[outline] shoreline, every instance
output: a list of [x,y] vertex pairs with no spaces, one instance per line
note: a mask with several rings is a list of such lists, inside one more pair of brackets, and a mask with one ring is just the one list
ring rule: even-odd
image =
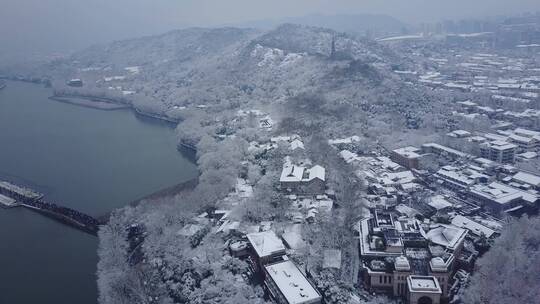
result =
[[[109,98],[86,95],[77,95],[71,94],[69,95],[57,95],[49,96],[48,99],[55,101],[82,107],[108,111],[112,111],[122,109],[129,109],[133,110],[134,114],[146,118],[156,120],[163,123],[176,125],[181,121],[157,114],[143,111],[130,104]],[[107,224],[112,213],[116,210],[128,206],[136,206],[148,199],[156,199],[176,195],[184,191],[193,189],[198,185],[199,177],[197,176],[187,181],[181,182],[165,188],[159,189],[131,202],[127,202],[123,207],[116,208],[105,214],[97,217],[96,218],[101,226]],[[196,147],[192,145],[181,142],[177,146],[177,153],[189,153],[191,161],[196,164],[195,155],[197,151]],[[47,85],[48,80],[27,79],[20,77],[16,77],[10,78],[8,77],[4,79],[11,81],[16,81],[38,85],[43,84]],[[183,148],[188,151],[182,151]],[[5,82],[4,87],[8,84]]]
[[127,103],[116,99],[104,97],[89,95],[67,94],[56,94],[49,97],[49,99],[74,105],[102,110],[106,110],[129,109],[133,110],[135,114],[149,118],[159,120],[166,123],[178,124],[181,120],[168,117],[160,114],[144,111],[137,108],[131,103]]
[[[116,99],[91,95],[67,94],[53,94],[49,99],[74,105],[102,110],[132,109],[135,113],[135,114],[169,123],[179,124],[180,119],[171,118],[161,114],[144,111],[135,107],[132,103],[128,103]],[[5,76],[0,78],[5,80],[19,82],[43,85],[48,88],[51,88],[51,80],[46,78],[31,78],[16,76]],[[6,87],[7,83],[3,86]],[[95,103],[101,103],[98,105]],[[106,104],[112,105],[110,106],[104,104]]]

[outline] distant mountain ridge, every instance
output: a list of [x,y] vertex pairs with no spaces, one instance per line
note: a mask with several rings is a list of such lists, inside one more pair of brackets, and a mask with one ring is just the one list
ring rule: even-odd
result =
[[311,26],[328,28],[339,32],[360,33],[365,33],[369,31],[376,33],[396,33],[400,32],[407,27],[407,24],[391,16],[379,14],[347,14],[329,15],[314,14],[298,17],[292,17],[277,19],[258,20],[240,23],[231,24],[227,24],[228,26],[247,27],[262,29],[270,29],[284,23],[290,23]]

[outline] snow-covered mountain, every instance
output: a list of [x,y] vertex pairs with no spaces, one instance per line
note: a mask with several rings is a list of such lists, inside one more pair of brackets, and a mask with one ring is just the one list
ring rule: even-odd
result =
[[[393,66],[406,65],[406,59],[402,58],[386,47],[373,41],[323,28],[289,24],[285,24],[269,31],[262,31],[253,29],[223,28],[212,29],[196,28],[174,31],[161,35],[121,41],[92,47],[77,53],[67,59],[56,61],[41,68],[42,74],[53,79],[53,86],[59,90],[78,91],[87,95],[95,95],[136,101],[135,105],[168,115],[171,109],[200,106],[227,105],[241,106],[256,102],[260,104],[282,103],[301,94],[316,92],[326,100],[328,108],[350,105],[372,113],[394,111],[404,115],[420,113],[417,106],[426,103],[415,88],[406,85],[391,71]],[[79,89],[67,88],[64,83],[69,78],[82,78],[85,87]]]

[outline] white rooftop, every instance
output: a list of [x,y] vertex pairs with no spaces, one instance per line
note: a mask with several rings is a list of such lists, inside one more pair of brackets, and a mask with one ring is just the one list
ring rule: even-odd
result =
[[452,225],[463,228],[468,230],[472,233],[479,236],[482,234],[489,238],[490,237],[495,233],[495,230],[494,230],[474,221],[466,217],[459,215],[458,215],[452,219]]
[[493,182],[488,185],[477,185],[472,188],[471,192],[491,200],[498,203],[502,205],[509,203],[517,199],[522,199],[526,201],[531,203],[535,202],[538,198],[536,195],[519,189],[508,186],[498,182]]
[[529,130],[521,128],[518,128],[514,130],[514,133],[522,136],[529,137],[540,136],[540,132]]
[[476,106],[477,104],[469,100],[465,101],[457,102],[459,104],[466,106]]
[[394,263],[395,269],[399,271],[410,271],[411,268],[408,259],[404,256],[400,256],[395,258]]
[[404,157],[411,158],[416,158],[420,157],[419,151],[420,152],[421,151],[420,149],[412,146],[407,146],[409,147],[404,147],[393,150],[393,152],[394,152]]
[[451,225],[445,225],[441,224],[436,227],[428,231],[427,237],[430,241],[434,243],[448,248],[453,250],[457,248],[459,244],[463,241],[467,233],[467,230]]
[[300,149],[305,150],[304,145],[302,141],[298,139],[296,139],[292,141],[290,145],[290,149],[293,150]]
[[528,159],[526,160],[532,159],[537,157],[539,155],[535,152],[529,151],[530,152],[526,152],[519,154],[518,155],[518,156],[524,159]]
[[445,272],[448,270],[447,265],[441,257],[435,257],[430,260],[430,266],[433,272]]
[[355,135],[350,137],[338,139],[332,139],[328,140],[328,143],[331,145],[344,144],[349,144],[351,143],[360,141],[360,137]]
[[446,208],[454,206],[449,202],[441,195],[436,195],[430,198],[428,205],[429,205],[437,210],[440,210]]
[[317,178],[323,181],[325,180],[325,168],[321,167],[323,166],[316,165],[310,169],[309,170],[308,180],[312,180],[316,178]]
[[288,260],[280,263],[267,266],[265,268],[267,272],[289,304],[296,304],[311,303],[322,298],[317,291],[300,271],[293,262]]
[[259,257],[267,257],[272,255],[281,253],[285,253],[285,247],[283,243],[276,235],[273,231],[270,230],[268,231],[248,234],[247,237],[249,241]]
[[354,153],[348,150],[343,150],[339,153],[342,158],[343,158],[346,163],[350,163],[358,158],[357,154]]
[[519,172],[513,176],[513,180],[514,180],[528,184],[536,187],[540,186],[540,176],[539,176],[524,172]]
[[490,143],[490,147],[493,149],[499,150],[503,151],[504,150],[514,149],[518,147],[517,146],[511,143],[506,142],[501,140],[497,140]]
[[411,292],[434,293],[442,293],[438,280],[434,277],[430,276],[408,276],[407,281],[408,287]]
[[422,147],[426,147],[435,149],[439,150],[444,151],[450,154],[456,155],[460,157],[469,157],[470,155],[454,149],[435,143],[425,143],[427,144],[423,144]]
[[[316,165],[309,169],[306,169],[305,167],[293,165],[286,165],[283,169],[280,178],[280,182],[291,182],[310,181],[314,179],[319,179],[325,182],[325,170],[322,166]],[[304,174],[307,173],[307,175]]]
[[305,169],[304,167],[292,165],[293,166],[285,166],[282,171],[281,177],[280,178],[280,182],[298,182],[302,180],[302,177]]

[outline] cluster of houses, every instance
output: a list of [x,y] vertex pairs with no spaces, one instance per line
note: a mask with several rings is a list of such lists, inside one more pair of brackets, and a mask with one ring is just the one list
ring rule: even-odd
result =
[[540,132],[522,128],[517,128],[513,129],[509,128],[507,124],[500,124],[493,133],[481,132],[472,133],[464,130],[456,130],[447,134],[448,140],[451,145],[465,147],[472,151],[476,151],[477,156],[494,161],[499,163],[512,164],[516,161],[526,161],[537,158],[540,145]]
[[253,109],[249,110],[238,110],[237,113],[237,117],[244,117],[242,118],[250,117],[254,118],[260,129],[268,130],[268,131],[272,129],[274,124],[274,122],[269,114],[257,109]]
[[[322,297],[312,281],[305,265],[300,266],[291,259],[297,251],[307,248],[308,244],[303,240],[302,229],[324,214],[330,217],[333,207],[334,194],[326,188],[326,169],[319,165],[313,165],[305,156],[305,148],[301,137],[297,135],[275,136],[264,142],[251,142],[248,148],[250,155],[259,156],[279,147],[289,154],[285,159],[279,179],[279,189],[286,204],[285,217],[283,221],[263,221],[258,224],[246,222],[234,215],[253,195],[253,187],[246,179],[238,178],[234,191],[217,203],[218,210],[201,213],[179,231],[177,235],[196,240],[200,236],[210,233],[223,235],[231,255],[246,260],[250,270],[245,279],[257,283],[261,283],[270,299],[279,304],[315,304],[322,303]],[[237,114],[243,116],[264,117],[264,112],[242,111]],[[243,165],[247,166],[250,161],[257,161],[258,157],[254,157],[244,161]],[[332,267],[341,267],[341,262],[338,263]],[[330,257],[325,261],[336,261]],[[338,249],[337,256],[341,257],[341,253]]]
[[[537,66],[535,61],[527,58],[502,56],[492,53],[478,53],[461,50],[456,54],[455,50],[447,54],[439,53],[440,58],[428,57],[427,61],[433,68],[420,74],[415,71],[394,71],[408,78],[415,77],[421,84],[432,87],[464,92],[490,92],[494,100],[513,101],[527,103],[537,98],[540,91],[540,80],[536,72]],[[426,59],[422,58],[421,62]]]
[[[385,152],[355,153],[354,141],[333,140],[330,144],[336,147],[343,161],[352,166],[356,176],[366,182],[367,194],[364,199],[365,210],[357,226],[360,256],[362,264],[361,275],[363,286],[370,291],[402,298],[408,303],[447,303],[455,298],[460,288],[469,280],[476,258],[487,249],[485,243],[498,236],[508,216],[534,212],[540,204],[540,176],[514,167],[515,155],[537,152],[539,133],[521,128],[515,128],[492,134],[475,134],[462,130],[455,130],[446,136],[460,142],[451,147],[436,143],[427,143],[418,147],[408,146]],[[469,153],[474,149],[463,151],[458,148],[477,145],[476,154]],[[531,139],[527,145],[520,143],[521,137]]]
[[[465,118],[469,121],[474,121],[482,117],[501,121],[501,128],[510,127],[513,125],[520,126],[526,128],[537,128],[540,124],[540,111],[532,107],[536,107],[534,103],[524,103],[517,98],[511,97],[507,97],[503,101],[501,95],[493,95],[492,98],[496,104],[506,105],[508,108],[499,107],[483,106],[469,100],[456,102],[457,110],[453,112],[453,115]],[[508,106],[514,104],[515,102],[522,102],[516,106]]]
[[[426,143],[418,147],[408,146],[389,151],[361,152],[359,137],[333,139],[328,142],[345,163],[353,167],[354,177],[362,181],[366,191],[362,199],[363,212],[353,229],[357,232],[360,263],[358,283],[370,292],[381,293],[402,299],[411,304],[436,303],[447,303],[453,300],[470,278],[477,257],[488,249],[490,241],[499,235],[507,216],[525,213],[537,209],[540,199],[540,176],[513,167],[517,155],[537,152],[539,133],[521,128],[505,128],[489,134],[475,134],[457,129],[446,136],[457,143],[451,147],[437,143]],[[264,143],[251,142],[249,149],[252,153],[263,153],[283,146],[288,153],[279,176],[279,190],[286,199],[285,222],[266,222],[246,227],[244,223],[229,218],[241,201],[252,196],[253,190],[246,180],[239,178],[234,191],[220,203],[223,209],[198,216],[192,225],[188,225],[178,234],[191,238],[196,237],[209,225],[214,226],[209,232],[235,236],[229,238],[228,247],[232,255],[246,259],[250,267],[250,276],[261,282],[271,299],[278,304],[303,303],[323,303],[323,297],[315,285],[308,266],[293,261],[296,252],[309,247],[302,237],[302,229],[323,214],[331,216],[335,195],[327,187],[327,173],[325,168],[306,159],[304,144],[300,135],[274,137]],[[324,253],[325,266],[339,268],[341,254],[339,250]],[[470,152],[476,149],[460,150],[466,144],[477,145],[476,155]],[[520,143],[521,137],[533,139],[527,145]],[[505,146],[512,146],[512,156],[506,155]]]
[[[538,176],[532,173],[520,170],[509,163],[513,163],[513,151],[508,157],[504,146],[511,146],[512,150],[518,149],[517,145],[502,143],[494,148],[495,143],[488,147],[495,150],[486,155],[483,150],[479,156],[475,156],[440,145],[434,144],[424,144],[420,150],[408,146],[407,151],[415,150],[414,154],[404,153],[404,149],[397,149],[392,152],[392,157],[397,163],[401,163],[416,171],[416,176],[424,177],[424,181],[431,187],[438,187],[455,194],[455,198],[489,211],[492,215],[501,217],[510,212],[515,212],[520,209],[531,210],[537,208],[540,197],[536,183]],[[440,159],[444,157],[444,164],[431,174],[422,171],[422,164],[424,159],[431,160],[434,154],[438,154]]]

